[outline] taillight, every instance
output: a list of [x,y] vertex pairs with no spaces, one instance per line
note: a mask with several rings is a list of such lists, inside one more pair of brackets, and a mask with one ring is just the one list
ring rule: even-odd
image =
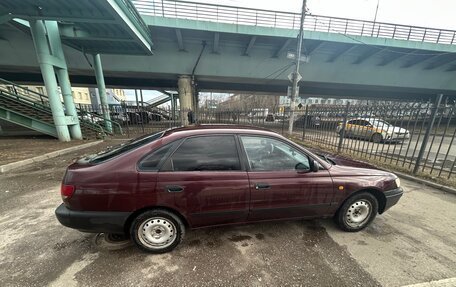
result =
[[70,199],[73,194],[75,190],[75,187],[72,185],[68,185],[62,184],[61,187],[61,195],[63,200]]

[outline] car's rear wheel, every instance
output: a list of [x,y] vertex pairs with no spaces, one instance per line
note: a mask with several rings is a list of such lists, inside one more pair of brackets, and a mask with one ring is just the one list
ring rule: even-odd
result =
[[383,137],[380,133],[376,133],[372,135],[371,139],[374,143],[378,143],[382,142],[383,138]]
[[359,231],[363,229],[369,225],[374,219],[378,211],[378,202],[374,195],[368,192],[363,192],[354,195],[346,200],[339,210],[335,217],[336,221],[340,228],[346,231],[353,232]]
[[130,230],[131,237],[136,245],[143,250],[152,253],[164,253],[173,250],[180,242],[183,239],[185,231],[185,227],[180,218],[173,213],[166,210],[157,209],[144,212],[133,220]]

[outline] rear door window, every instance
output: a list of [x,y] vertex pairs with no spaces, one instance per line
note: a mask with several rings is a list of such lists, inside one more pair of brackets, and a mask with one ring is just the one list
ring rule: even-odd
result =
[[155,134],[142,136],[120,145],[106,150],[96,154],[88,156],[78,161],[80,163],[85,163],[90,162],[88,163],[94,164],[106,161],[125,153],[126,153],[146,144],[150,143],[158,139],[162,136],[164,132],[160,132]]
[[159,148],[143,158],[140,162],[138,166],[140,170],[149,171],[158,171],[161,165],[168,157],[174,150],[179,144],[181,142],[180,140],[168,144]]
[[215,136],[208,136],[194,137],[186,139],[166,162],[162,169],[164,171],[232,171],[241,170],[241,166],[235,138],[233,135],[219,135]]

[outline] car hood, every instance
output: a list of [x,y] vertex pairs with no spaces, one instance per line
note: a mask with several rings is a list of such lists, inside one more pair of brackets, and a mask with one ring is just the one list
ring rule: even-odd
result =
[[377,169],[365,168],[350,166],[337,165],[333,165],[329,170],[332,176],[384,176],[388,177],[392,174],[391,173]]

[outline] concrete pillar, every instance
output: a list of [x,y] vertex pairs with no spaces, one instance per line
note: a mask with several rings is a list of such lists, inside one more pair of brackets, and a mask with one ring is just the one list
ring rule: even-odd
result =
[[72,91],[71,84],[69,78],[67,69],[58,69],[57,72],[58,81],[60,85],[62,95],[67,116],[71,116],[72,120],[75,124],[68,126],[71,136],[74,139],[82,140],[83,138],[78,117],[78,114],[74,103],[74,99],[72,95]]
[[69,131],[67,125],[64,110],[60,98],[56,79],[45,30],[44,24],[42,20],[30,20],[30,26],[33,40],[37,56],[48,97],[51,110],[58,137],[60,141],[69,141],[71,140]]
[[191,77],[187,75],[183,75],[178,77],[178,88],[180,107],[180,112],[181,124],[184,126],[189,125],[187,114],[193,107],[193,97],[192,92]]
[[100,54],[95,54],[94,56],[93,54],[94,64],[95,73],[97,84],[98,90],[101,106],[103,116],[106,129],[110,132],[112,132],[112,124],[110,120],[109,108],[108,106],[106,93],[106,89],[105,85],[103,72],[102,67]]
[[71,118],[71,123],[68,127],[72,138],[82,140],[82,134],[78,117],[78,114],[74,103],[74,99],[72,95],[72,90],[65,59],[61,42],[59,30],[58,25],[56,21],[45,21],[45,26],[47,30],[49,40],[49,44],[51,52],[53,56],[58,58],[61,62],[60,66],[56,68],[58,82],[60,86],[65,108],[65,114]]
[[171,119],[174,120],[175,120],[175,111],[176,107],[175,96],[172,92],[170,95],[171,110],[169,114]]

